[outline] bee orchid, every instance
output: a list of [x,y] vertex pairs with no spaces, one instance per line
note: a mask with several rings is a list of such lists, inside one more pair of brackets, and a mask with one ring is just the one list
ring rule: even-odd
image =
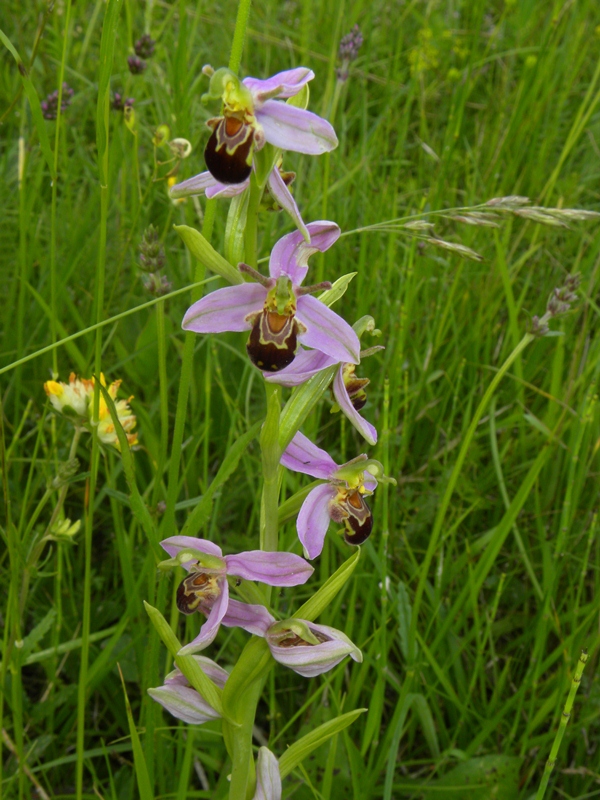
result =
[[227,615],[223,618],[223,624],[230,627],[241,627],[254,635],[264,637],[275,660],[305,677],[313,677],[331,669],[338,664],[348,655],[357,662],[362,662],[362,653],[343,632],[330,627],[295,618],[277,622],[265,607],[258,605],[252,605],[233,600],[229,604]]
[[299,431],[294,437],[280,459],[280,463],[289,469],[326,481],[309,492],[300,510],[297,520],[297,532],[307,558],[313,559],[321,553],[330,521],[344,525],[344,539],[350,545],[360,545],[370,536],[373,525],[373,515],[364,497],[373,494],[380,480],[394,481],[383,477],[383,465],[363,454],[343,465],[338,465],[327,452],[319,448]]
[[226,67],[213,72],[206,98],[222,100],[222,116],[208,120],[207,125],[213,130],[205,149],[205,159],[208,170],[220,184],[240,184],[247,180],[251,173],[254,151],[259,150],[268,142],[278,149],[316,155],[335,149],[339,141],[330,123],[313,113],[288,103],[279,101],[295,97],[314,76],[309,68],[300,67],[281,72],[265,80],[248,77],[242,81]]
[[161,546],[172,557],[158,565],[162,570],[182,565],[188,573],[179,586],[177,592],[177,606],[180,612],[189,615],[197,611],[208,617],[197,637],[181,649],[180,654],[186,655],[203,650],[214,640],[230,603],[227,576],[232,575],[246,580],[257,581],[273,586],[294,586],[305,583],[313,572],[313,568],[301,557],[290,553],[278,552],[249,551],[234,555],[223,556],[220,547],[210,541],[186,536],[173,536],[161,542]]
[[357,335],[350,325],[323,303],[310,294],[330,284],[321,284],[311,287],[301,287],[308,270],[308,260],[315,252],[323,252],[330,248],[340,235],[340,229],[334,222],[318,221],[307,226],[311,239],[309,245],[299,231],[292,232],[278,241],[271,252],[268,278],[244,264],[239,267],[256,281],[223,288],[209,294],[191,306],[184,316],[182,328],[199,333],[214,333],[250,330],[247,351],[252,362],[262,371],[276,372],[291,364],[294,359],[300,342],[337,360],[357,364],[360,358],[360,343]]

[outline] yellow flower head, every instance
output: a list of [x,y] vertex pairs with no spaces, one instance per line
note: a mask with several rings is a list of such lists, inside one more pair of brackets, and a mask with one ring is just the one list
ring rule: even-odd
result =
[[[77,377],[74,372],[69,375],[69,383],[60,382],[51,380],[44,383],[44,389],[53,406],[58,412],[67,416],[79,418],[77,424],[88,429],[93,422],[94,396],[94,378],[86,379]],[[136,427],[136,418],[129,405],[132,398],[117,400],[117,394],[122,380],[116,380],[107,387],[108,393],[114,402],[118,417],[127,437],[130,447],[138,443],[137,433],[129,433]],[[99,401],[97,430],[100,441],[120,449],[118,438],[106,402],[101,394]],[[104,374],[101,374],[101,385],[107,386]]]
[[93,394],[93,380],[81,379],[72,372],[67,383],[52,380],[44,383],[44,389],[56,411],[69,416],[87,417],[89,401]]
[[[137,433],[129,433],[136,427],[136,418],[129,405],[134,396],[130,396],[127,400],[122,399],[116,400],[118,390],[122,381],[117,379],[108,386],[108,392],[115,403],[115,408],[120,422],[126,434],[129,445],[132,446],[138,443]],[[101,442],[112,445],[120,450],[120,445],[110,413],[104,398],[100,396],[97,431]],[[106,382],[103,374],[101,374],[101,384],[106,387]],[[90,405],[90,418],[92,413],[92,405]]]

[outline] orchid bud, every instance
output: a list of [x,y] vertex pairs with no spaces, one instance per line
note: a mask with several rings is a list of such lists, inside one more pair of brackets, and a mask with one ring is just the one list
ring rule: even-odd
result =
[[362,662],[362,653],[343,632],[332,628],[303,620],[291,619],[273,625],[267,630],[265,637],[274,659],[305,677],[313,677],[331,669],[341,662],[347,654],[355,661]]
[[272,752],[265,746],[260,747],[256,765],[256,791],[252,800],[281,800],[282,796],[282,784],[278,761]]
[[[189,724],[199,724],[219,718],[218,714],[206,701],[199,692],[192,688],[180,670],[177,668],[166,676],[163,686],[148,689],[148,694],[175,717]],[[223,689],[229,674],[210,659],[200,656],[192,656],[206,676],[218,686]]]

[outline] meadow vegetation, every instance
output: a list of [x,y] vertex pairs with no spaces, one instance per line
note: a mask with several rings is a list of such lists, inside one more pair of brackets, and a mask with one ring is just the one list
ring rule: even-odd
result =
[[[599,226],[594,219],[550,226],[507,214],[492,228],[434,215],[435,235],[481,253],[481,261],[429,244],[401,226],[405,218],[515,194],[547,207],[600,210],[600,32],[596,4],[507,0],[267,1],[252,6],[240,74],[261,77],[302,64],[314,70],[309,108],[331,120],[340,146],[317,159],[286,153],[285,167],[298,173],[292,189],[305,220],[334,219],[344,232],[336,246],[312,259],[313,282],[357,272],[336,309],[351,321],[372,314],[382,335],[364,342],[386,345],[360,367],[370,382],[365,414],[380,430],[379,444],[368,451],[399,484],[381,487],[373,499],[375,525],[352,578],[319,620],[342,630],[363,650],[363,664],[346,660],[331,672],[310,681],[280,667],[271,673],[254,738],[281,753],[296,737],[348,709],[369,709],[286,779],[284,797],[304,798],[461,798],[511,800],[535,797],[582,648],[590,654],[546,798],[600,797],[598,758],[600,549],[598,531]],[[187,411],[177,410],[185,336],[180,327],[194,281],[211,278],[191,259],[173,225],[203,226],[205,198],[173,202],[167,194],[168,172],[178,163],[178,181],[201,171],[211,109],[200,101],[209,84],[201,66],[228,64],[237,2],[120,2],[112,67],[100,42],[107,4],[3,0],[0,26],[22,59],[40,101],[66,83],[61,120],[35,118],[11,51],[0,49],[0,172],[2,497],[2,791],[5,797],[168,798],[225,798],[228,764],[218,721],[195,730],[172,719],[147,694],[172,666],[142,604],[145,599],[161,608],[183,642],[196,636],[198,620],[177,614],[172,576],[157,573],[158,539],[176,534],[203,496],[202,535],[231,552],[258,547],[261,463],[256,436],[241,454],[236,470],[215,480],[227,452],[264,414],[264,393],[239,333],[196,337]],[[108,382],[122,378],[120,397],[130,397],[139,436],[130,461],[84,434],[73,446],[79,468],[55,479],[72,446],[72,423],[54,413],[42,387],[51,377],[92,376],[99,362]],[[364,450],[364,443],[326,397],[303,429],[341,464]],[[545,309],[549,294],[574,272],[581,275],[577,303],[549,327],[559,335],[528,339],[505,371],[501,367]],[[139,244],[151,224],[164,248],[168,295],[157,298],[140,268]],[[274,242],[294,227],[284,212],[261,211],[257,254],[266,260]],[[339,39],[357,22],[365,40],[344,84],[336,78]],[[209,654],[226,668],[235,661],[248,636],[238,629],[222,629]],[[351,555],[346,545],[330,533],[312,583],[325,579]],[[97,139],[97,97],[110,74],[109,148]],[[132,75],[127,62],[144,32],[157,42],[144,70]],[[164,125],[194,148],[180,163],[156,133]],[[219,199],[210,242],[222,254],[229,200]],[[142,784],[125,702],[125,688],[146,766]],[[294,522],[283,513],[285,545],[300,554]],[[308,587],[281,590],[280,605],[303,603]],[[308,483],[302,475],[286,474],[283,500]],[[141,501],[154,529],[150,536],[134,510]],[[134,474],[141,500],[126,479],[127,468]],[[52,517],[61,494],[65,507]]]

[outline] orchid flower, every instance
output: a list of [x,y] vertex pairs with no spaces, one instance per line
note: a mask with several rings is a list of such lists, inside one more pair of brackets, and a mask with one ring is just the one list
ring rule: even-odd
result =
[[232,600],[229,605],[227,614],[222,621],[224,625],[231,627],[241,627],[254,635],[264,637],[275,660],[305,677],[313,677],[331,669],[341,662],[345,656],[349,655],[357,662],[362,662],[362,653],[345,634],[334,628],[295,618],[277,622],[264,606],[247,604]]
[[294,471],[304,473],[326,481],[309,492],[300,510],[297,520],[297,532],[307,558],[313,559],[321,553],[330,520],[344,525],[344,539],[348,544],[359,545],[366,541],[372,531],[373,521],[372,513],[364,498],[373,493],[379,482],[373,473],[383,480],[383,466],[364,454],[340,466],[323,450],[310,441],[304,434],[298,431],[279,460],[282,465]]
[[317,155],[334,149],[338,143],[335,132],[329,122],[307,110],[284,102],[276,102],[296,96],[315,75],[310,69],[300,67],[279,73],[266,80],[247,77],[242,81],[227,68],[221,68],[212,74],[207,98],[223,100],[222,116],[208,120],[207,125],[213,130],[205,150],[205,160],[208,169],[216,180],[224,184],[239,184],[249,178],[252,169],[253,153],[269,143],[282,150],[289,150],[311,155]]
[[339,368],[333,380],[333,394],[339,407],[351,423],[371,446],[377,443],[377,432],[374,426],[358,413],[365,406],[367,399],[365,388],[369,383],[368,379],[358,378],[355,374],[355,364],[347,362],[338,362],[334,359],[316,350],[309,351],[303,350],[297,354],[293,363],[277,373],[264,375],[267,381],[290,387],[301,385],[322,370],[339,363]]
[[240,265],[240,269],[253,277],[257,283],[245,283],[220,289],[207,295],[192,305],[185,314],[181,327],[199,333],[218,333],[226,331],[251,331],[247,346],[250,359],[260,370],[276,372],[289,365],[294,359],[299,341],[339,361],[360,363],[360,343],[357,335],[350,325],[323,303],[309,294],[325,286],[301,287],[308,270],[308,258],[318,251],[323,252],[333,245],[340,235],[340,229],[334,222],[319,221],[308,224],[311,241],[308,245],[299,231],[295,231],[281,238],[272,249],[269,264],[269,279],[246,265]]
[[227,576],[232,575],[247,580],[254,580],[273,586],[294,586],[305,583],[313,572],[313,568],[301,557],[290,553],[279,552],[249,551],[235,555],[222,556],[221,548],[207,540],[184,536],[174,536],[160,542],[162,547],[172,557],[158,565],[163,569],[181,565],[189,572],[177,589],[177,608],[183,613],[188,615],[198,611],[208,617],[197,637],[179,651],[182,656],[205,649],[214,640],[230,603]]
[[281,800],[282,796],[282,784],[278,761],[274,754],[265,746],[260,746],[256,764],[256,790],[252,800]]
[[[209,705],[199,692],[192,688],[178,667],[166,676],[163,686],[148,689],[148,694],[175,717],[189,724],[199,724],[219,718],[219,714]],[[208,678],[222,689],[229,676],[227,672],[210,659],[202,656],[192,656]]]
[[[218,181],[207,171],[202,173],[171,187],[169,192],[171,199],[175,201],[193,195],[205,194],[208,199],[217,197],[230,198],[238,195],[247,190],[250,184],[250,177],[238,184],[226,184]],[[306,241],[310,241],[310,237],[295,200],[288,187],[289,180],[288,175],[294,176],[292,172],[282,174],[279,166],[274,166],[267,179],[267,184],[269,191],[273,198],[292,218]]]

